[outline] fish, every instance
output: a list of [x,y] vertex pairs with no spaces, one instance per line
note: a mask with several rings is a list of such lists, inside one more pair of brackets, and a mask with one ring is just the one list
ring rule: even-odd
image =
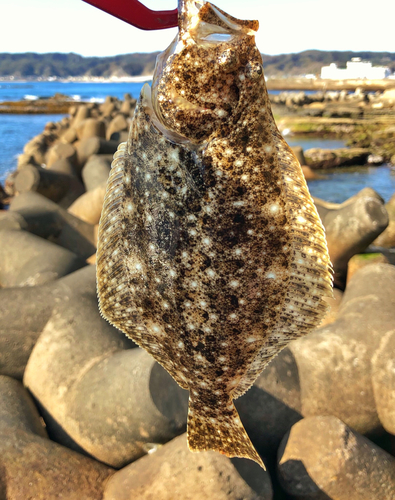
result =
[[229,457],[245,457],[265,466],[245,430],[233,402],[248,390],[264,368],[290,341],[308,333],[319,324],[327,309],[325,297],[332,295],[332,271],[323,227],[309,192],[299,163],[277,128],[270,106],[260,53],[254,41],[259,22],[236,19],[211,3],[200,0],[179,0],[179,32],[168,48],[158,56],[152,84],[143,87],[136,107],[127,142],[120,144],[112,162],[99,228],[97,259],[97,283],[100,311],[103,317],[151,354],[189,394],[187,425],[188,446],[191,451],[215,450]]

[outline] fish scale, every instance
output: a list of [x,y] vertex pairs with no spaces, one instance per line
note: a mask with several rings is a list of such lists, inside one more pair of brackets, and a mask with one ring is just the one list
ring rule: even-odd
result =
[[135,111],[128,142],[120,145],[113,161],[100,223],[97,259],[98,296],[102,315],[148,351],[190,395],[188,418],[188,443],[191,451],[216,450],[227,455],[249,458],[264,466],[241,423],[233,402],[251,386],[266,364],[291,340],[307,333],[319,324],[326,310],[323,296],[331,295],[332,273],[323,228],[307,188],[299,163],[279,133],[272,115],[263,73],[261,56],[254,42],[257,21],[238,21],[208,2],[180,2],[179,33],[174,42],[158,59],[152,87],[144,86]]

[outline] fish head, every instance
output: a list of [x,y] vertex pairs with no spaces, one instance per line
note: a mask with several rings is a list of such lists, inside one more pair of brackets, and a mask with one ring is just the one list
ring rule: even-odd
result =
[[170,46],[158,56],[152,87],[152,104],[157,118],[166,130],[186,138],[193,143],[201,144],[213,137],[225,137],[229,130],[229,124],[238,120],[240,116],[239,108],[245,107],[245,101],[241,107],[241,96],[246,93],[250,96],[259,95],[265,87],[261,56],[255,44],[255,34],[259,26],[258,21],[245,21],[234,18],[209,2],[185,0],[180,0],[179,11],[179,32]]

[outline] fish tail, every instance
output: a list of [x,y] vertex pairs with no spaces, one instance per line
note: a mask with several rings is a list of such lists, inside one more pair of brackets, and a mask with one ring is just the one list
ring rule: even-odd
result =
[[216,403],[210,405],[205,397],[197,397],[189,398],[188,425],[187,433],[189,449],[193,452],[213,450],[230,457],[237,457],[250,459],[256,462],[266,471],[264,463],[253,445],[241,421],[233,401],[229,399],[224,402],[215,401]]

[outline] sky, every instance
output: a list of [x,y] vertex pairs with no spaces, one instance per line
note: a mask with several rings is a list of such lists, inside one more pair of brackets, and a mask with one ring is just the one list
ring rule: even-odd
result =
[[[395,52],[394,20],[395,16],[395,0],[376,0],[372,2],[365,0],[332,0],[328,2],[316,0],[214,0],[215,4],[230,14],[241,19],[259,19],[260,29],[255,39],[260,52],[270,55],[295,52],[312,49],[325,50],[384,51]],[[157,31],[141,31],[79,0],[0,0],[0,52],[58,52],[67,53],[72,52],[86,56],[108,56],[136,52],[148,52],[164,50],[175,36],[176,28]],[[176,8],[177,0],[142,0],[149,8],[156,10],[170,10]]]

